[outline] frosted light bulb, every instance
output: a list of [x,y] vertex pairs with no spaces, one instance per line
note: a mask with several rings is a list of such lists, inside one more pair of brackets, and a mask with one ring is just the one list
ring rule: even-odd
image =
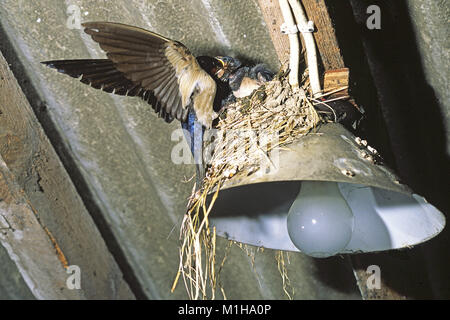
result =
[[344,199],[339,190],[336,182],[312,181],[302,181],[300,191],[289,210],[287,220],[287,226],[289,235],[293,243],[301,252],[314,257],[322,258],[334,255],[344,250],[349,242],[352,235],[354,222],[353,214],[345,199]]

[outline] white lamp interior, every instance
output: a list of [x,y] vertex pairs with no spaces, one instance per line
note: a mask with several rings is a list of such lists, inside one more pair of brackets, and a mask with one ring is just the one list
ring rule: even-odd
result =
[[[353,212],[354,220],[353,232],[350,240],[345,249],[339,253],[368,252],[402,248],[415,245],[425,241],[438,234],[443,228],[445,224],[445,218],[440,212],[423,198],[417,195],[408,195],[379,188],[347,183],[336,183],[343,197]],[[262,247],[281,250],[300,251],[292,242],[288,232],[287,223],[287,214],[299,192],[301,183],[296,181],[251,184],[222,190],[215,204],[211,217],[211,222],[216,228],[218,235],[241,242]]]

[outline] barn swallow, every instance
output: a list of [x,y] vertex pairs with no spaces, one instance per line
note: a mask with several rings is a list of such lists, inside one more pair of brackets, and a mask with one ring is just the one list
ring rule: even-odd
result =
[[[227,78],[228,84],[232,92],[233,98],[242,98],[248,96],[266,82],[272,80],[275,74],[266,68],[264,64],[258,64],[252,67],[244,66],[238,59],[226,56],[219,56],[215,58],[222,62],[223,66],[218,76],[222,78]],[[317,111],[328,120],[340,123],[353,132],[358,127],[363,115],[353,104],[345,100],[335,100],[324,103],[325,99],[319,99],[319,101],[314,105]],[[230,97],[228,100],[233,101]]]
[[182,125],[189,133],[186,137],[190,145],[197,167],[197,183],[204,175],[204,169],[202,163],[202,143],[204,128],[212,128],[212,122],[217,116],[216,111],[220,110],[222,97],[227,96],[230,90],[225,82],[226,78],[219,79],[218,75],[223,74],[224,61],[211,57],[206,56],[194,57],[186,46],[179,42],[172,40],[150,31],[136,27],[123,24],[107,22],[89,22],[82,24],[84,31],[92,37],[106,53],[108,59],[91,59],[46,61],[42,63],[72,77],[79,78],[81,82],[88,84],[93,87],[114,94],[139,97],[148,102],[159,116],[169,123],[176,119],[180,121]]
[[222,79],[226,79],[231,90],[235,98],[242,98],[250,95],[255,90],[259,88],[263,83],[273,79],[274,75],[264,64],[258,64],[252,67],[247,66],[242,64],[238,59],[227,56],[219,56],[215,58],[222,62],[223,66],[221,70],[221,74],[217,75]]

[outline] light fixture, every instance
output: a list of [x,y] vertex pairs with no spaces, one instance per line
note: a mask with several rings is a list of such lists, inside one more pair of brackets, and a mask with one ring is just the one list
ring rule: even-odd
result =
[[287,225],[288,233],[293,243],[298,249],[306,254],[316,257],[325,257],[339,253],[346,248],[351,239],[354,225],[354,216],[352,211],[340,192],[337,183],[333,182],[319,181],[304,181],[301,185],[300,192],[289,209],[287,219]]
[[413,193],[408,187],[401,183],[395,174],[377,159],[379,154],[364,141],[357,138],[339,124],[328,124],[320,127],[318,131],[304,136],[280,151],[277,170],[265,171],[261,170],[249,175],[241,174],[229,179],[221,189],[210,216],[211,224],[215,226],[218,235],[241,242],[262,247],[282,250],[299,251],[315,257],[328,257],[336,254],[380,251],[413,246],[428,240],[437,235],[445,227],[445,219],[441,212],[419,195]]

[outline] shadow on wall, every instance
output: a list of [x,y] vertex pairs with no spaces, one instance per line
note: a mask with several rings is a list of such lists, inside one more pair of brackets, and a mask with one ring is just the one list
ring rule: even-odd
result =
[[[423,196],[446,215],[450,212],[450,205],[448,175],[450,168],[445,125],[450,119],[445,119],[445,102],[437,99],[434,91],[425,78],[423,61],[417,44],[419,40],[414,33],[414,25],[421,29],[420,21],[412,21],[406,1],[360,1],[350,0],[364,46],[376,88],[381,110],[386,123],[397,172],[403,180],[408,185],[417,193]],[[400,253],[391,253],[367,255],[362,259],[369,261],[384,263],[392,276],[384,281],[397,291],[410,298],[450,298],[450,279],[448,275],[450,259],[450,231],[448,227],[434,239],[413,249]],[[366,10],[368,5],[378,5],[381,10],[381,30],[369,30],[366,26],[367,15]],[[410,279],[405,282],[398,278]],[[445,38],[445,32],[441,32]]]
[[356,281],[352,270],[352,266],[347,256],[336,256],[322,259],[313,259],[317,270],[315,275],[326,285],[331,288],[340,292],[349,293],[353,292],[358,289],[356,287]]

